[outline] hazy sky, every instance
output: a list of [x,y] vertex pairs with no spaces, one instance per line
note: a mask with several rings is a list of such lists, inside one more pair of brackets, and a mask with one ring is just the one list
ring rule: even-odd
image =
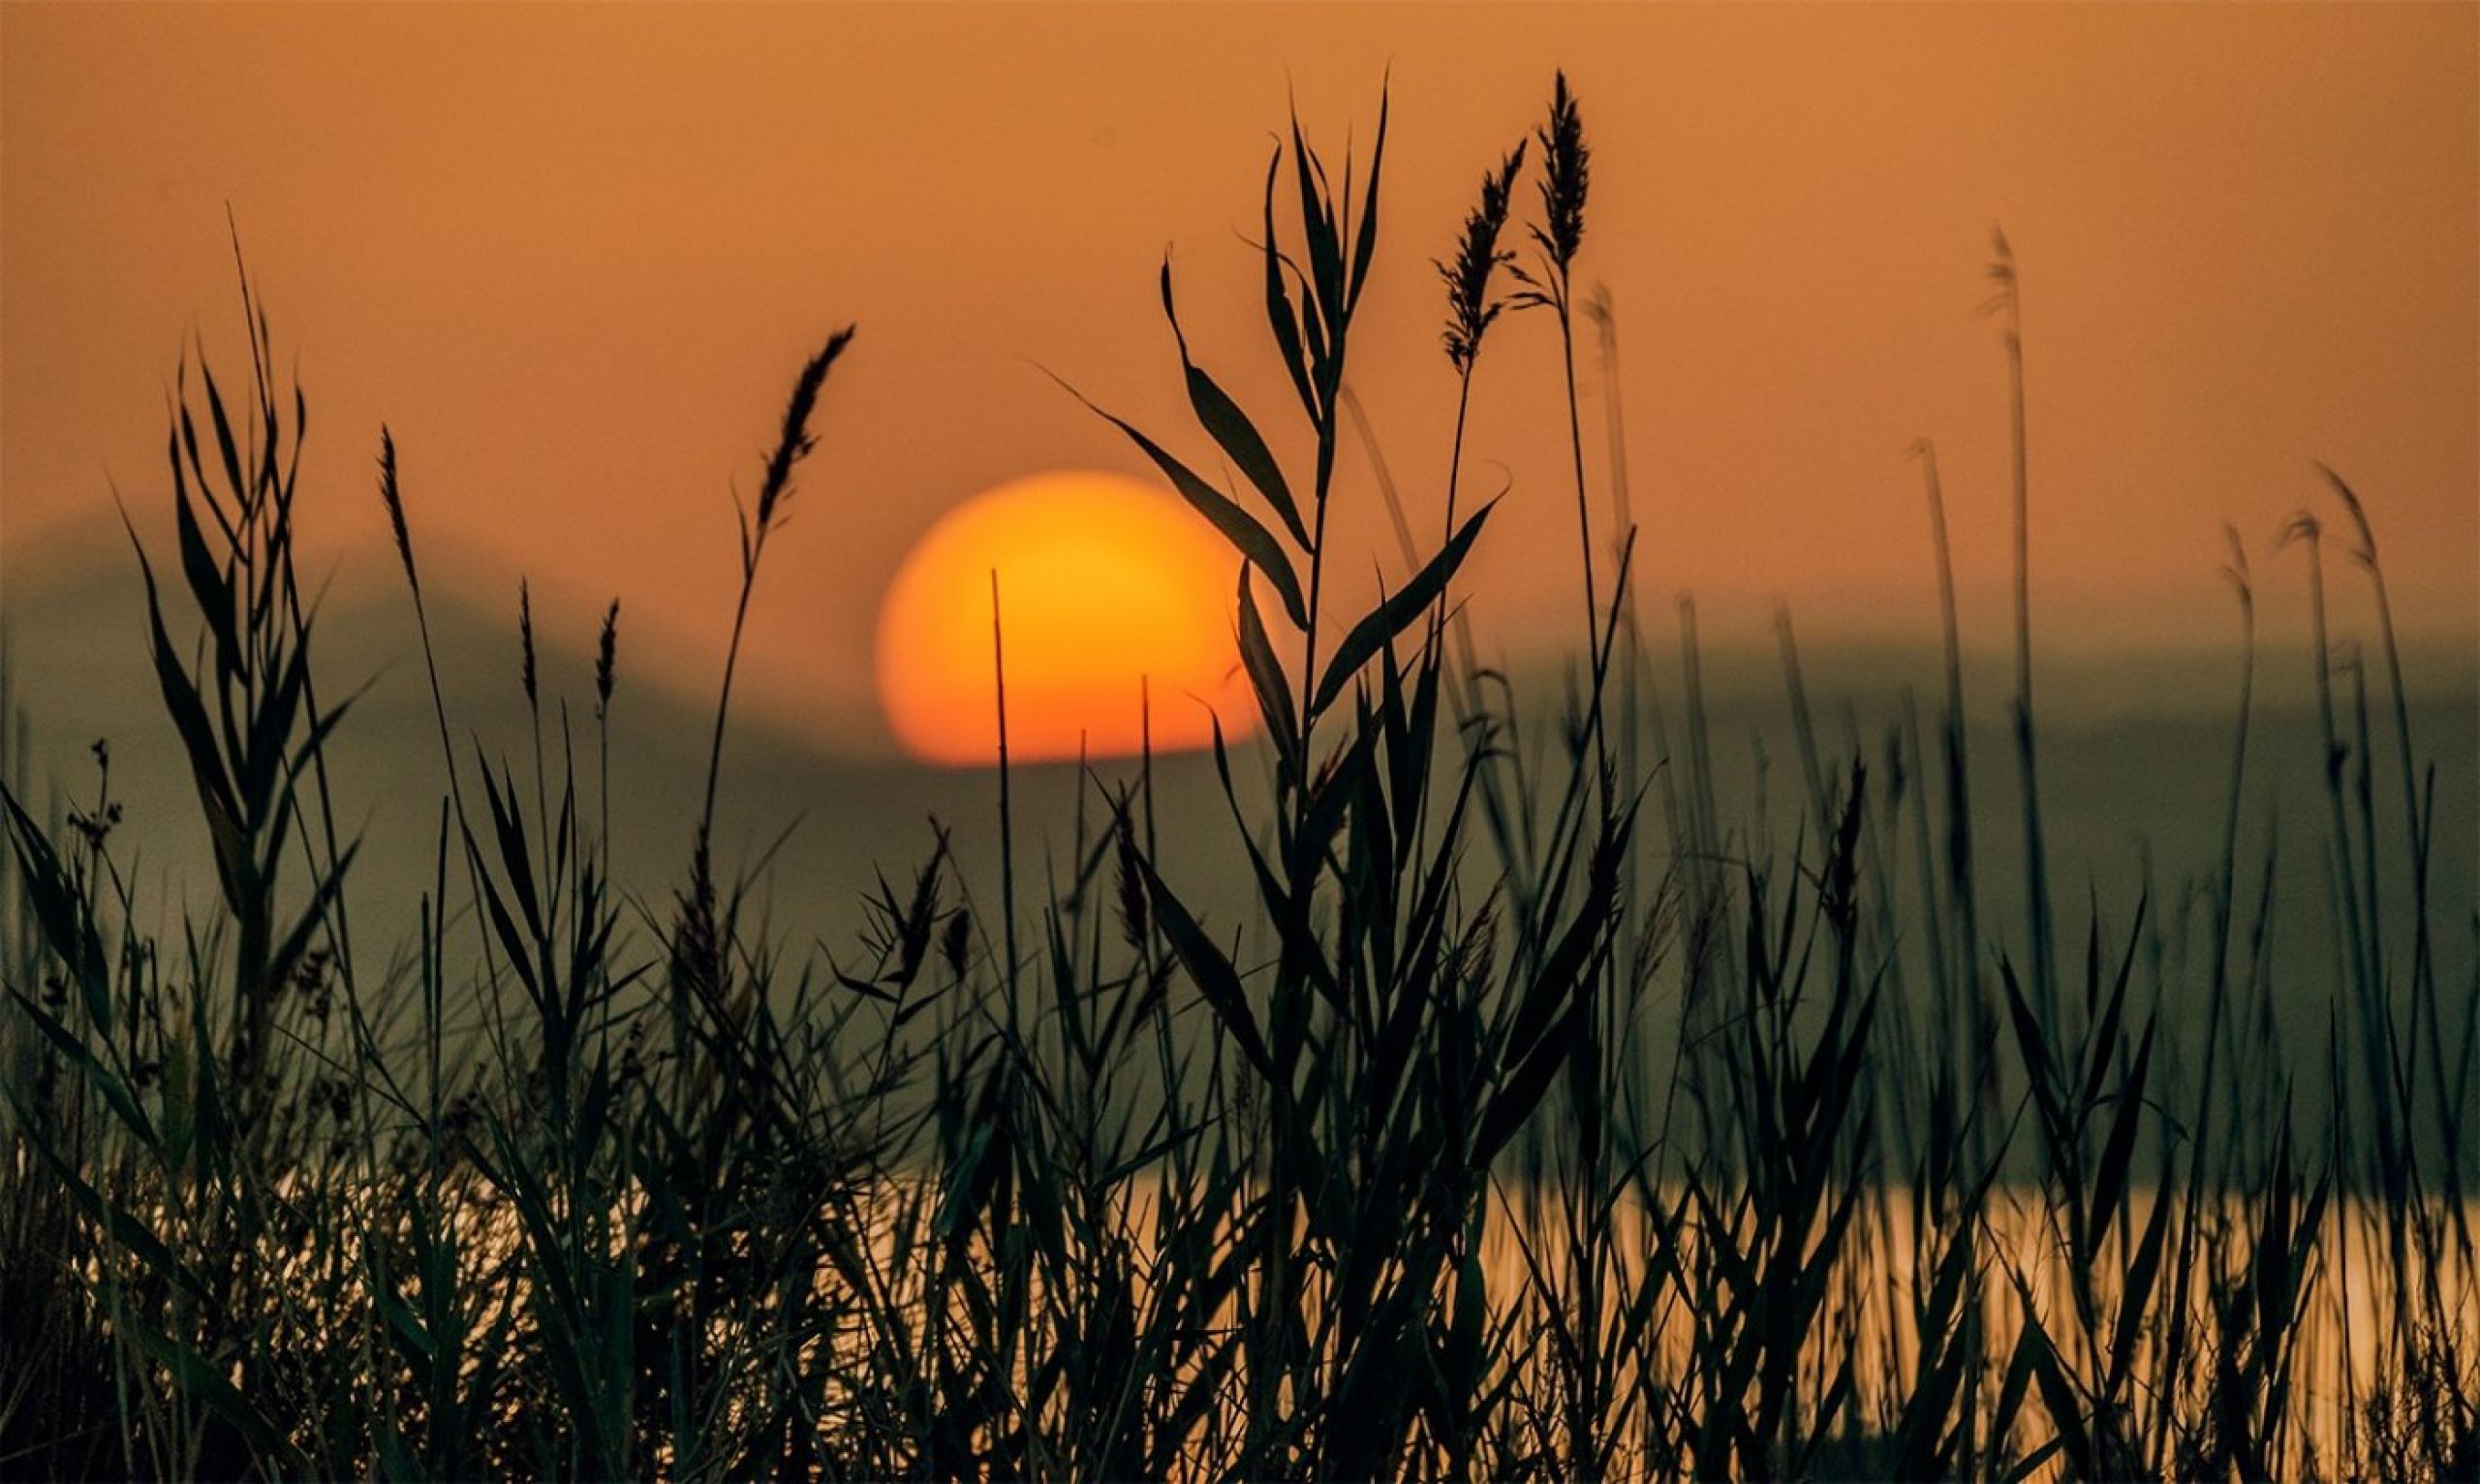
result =
[[[2282,516],[2323,499],[2311,461],[2334,463],[2370,498],[2406,626],[2466,647],[2480,636],[2480,7],[71,7],[10,3],[0,13],[0,575],[20,596],[109,549],[108,475],[150,519],[161,513],[164,389],[189,332],[238,361],[227,202],[311,401],[307,541],[324,563],[385,541],[369,458],[383,417],[400,440],[411,513],[440,571],[503,603],[520,569],[573,633],[618,593],[640,659],[704,676],[729,621],[732,481],[748,488],[799,359],[846,319],[862,328],[826,393],[822,447],[761,588],[749,683],[760,705],[848,736],[877,729],[868,675],[877,604],[904,551],[944,510],[1004,479],[1062,467],[1143,472],[1135,455],[1041,374],[1044,366],[1195,455],[1153,275],[1172,250],[1192,345],[1298,457],[1304,442],[1265,340],[1251,248],[1260,179],[1289,95],[1332,158],[1369,136],[1382,75],[1394,87],[1380,261],[1356,338],[1354,381],[1421,530],[1432,529],[1452,405],[1435,274],[1482,169],[1536,120],[1555,67],[1570,72],[1596,156],[1583,278],[1608,287],[1619,313],[1628,457],[1654,598],[1693,587],[1726,629],[1788,596],[1809,634],[1909,632],[1936,614],[1913,438],[1940,443],[1969,620],[1997,621],[2007,569],[2003,360],[1981,303],[1992,223],[2002,223],[2026,278],[2037,593],[2053,643],[2177,645],[2225,637],[2221,523],[2247,536],[2275,620],[2294,606],[2298,561],[2267,555]],[[1565,638],[1576,566],[1551,322],[1524,315],[1494,332],[1471,440],[1473,479],[1514,490],[1472,566],[1482,624],[1514,649]],[[1340,603],[1402,570],[1358,448],[1344,458]],[[1605,386],[1587,356],[1588,457],[1603,479]]]

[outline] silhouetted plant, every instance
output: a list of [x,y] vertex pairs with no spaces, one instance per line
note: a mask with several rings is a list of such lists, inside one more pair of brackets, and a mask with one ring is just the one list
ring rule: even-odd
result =
[[[1909,696],[1882,743],[1825,741],[1786,610],[1779,628],[1801,794],[1793,839],[1722,813],[1692,603],[1682,603],[1680,710],[1661,712],[1639,633],[1623,424],[1613,409],[1608,591],[1597,582],[1571,325],[1590,161],[1565,76],[1539,132],[1488,171],[1442,275],[1456,402],[1438,546],[1360,612],[1326,612],[1339,435],[1362,294],[1377,263],[1386,105],[1358,188],[1291,129],[1268,167],[1251,277],[1308,438],[1288,437],[1202,367],[1159,275],[1194,430],[1161,440],[1104,413],[1232,548],[1236,634],[1273,799],[1254,807],[1224,731],[1211,751],[1249,889],[1206,899],[1142,757],[1131,781],[1083,767],[1065,866],[1021,907],[1003,790],[1004,909],[976,911],[944,824],[917,868],[877,880],[857,942],[805,955],[743,918],[756,873],[719,879],[714,835],[734,672],[763,549],[784,523],[846,328],[802,365],[740,530],[740,579],[688,866],[665,912],[616,881],[611,847],[618,601],[604,609],[592,670],[597,779],[581,789],[560,666],[520,581],[516,665],[531,767],[450,717],[415,545],[418,464],[381,429],[377,483],[419,633],[445,780],[428,873],[392,956],[359,954],[325,758],[351,703],[319,704],[293,540],[303,398],[276,394],[264,317],[245,282],[253,388],[237,415],[204,362],[177,377],[168,449],[180,586],[162,588],[141,542],[149,658],[219,873],[211,905],[149,933],[128,879],[125,819],[100,744],[94,788],[39,819],[21,738],[5,759],[0,1059],[9,1102],[0,1199],[0,1464],[26,1474],[412,1476],[2080,1477],[2468,1476],[2480,1457],[2480,1298],[2466,1199],[2480,989],[2435,924],[2436,768],[2422,763],[2367,508],[2330,474],[2376,598],[2402,802],[2379,808],[2367,666],[2328,633],[2321,521],[2305,514],[2325,802],[2317,856],[2340,947],[2330,975],[2278,951],[2274,883],[2298,858],[2242,836],[2255,693],[2255,580],[2232,539],[2245,648],[2218,850],[2200,878],[2089,905],[2081,996],[2060,969],[2034,766],[2025,400],[2013,259],[1999,243],[2015,460],[2017,753],[2026,836],[2022,932],[1984,912],[1945,492],[1922,444],[1945,660],[1931,741]],[[1589,628],[1584,666],[1545,742],[1511,679],[1474,665],[1454,585],[1498,506],[1458,510],[1465,425],[1482,345],[1510,302],[1553,308],[1560,328]],[[1527,161],[1541,173],[1529,266],[1500,244]],[[2274,999],[2322,989],[2325,1040],[2286,1044]],[[1616,320],[1595,295],[1603,373],[1615,401]],[[1218,488],[1179,448],[1209,448],[1247,487]]]

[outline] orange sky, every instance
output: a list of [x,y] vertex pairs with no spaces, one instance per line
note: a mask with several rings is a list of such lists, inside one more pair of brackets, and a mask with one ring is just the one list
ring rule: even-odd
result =
[[[1925,433],[1942,446],[1968,619],[1999,618],[2007,566],[2002,371],[1993,325],[1975,318],[1991,222],[2002,222],[2027,276],[2038,597],[2054,644],[2219,642],[2229,623],[2216,572],[2224,519],[2248,535],[2278,622],[2298,575],[2263,553],[2282,515],[2320,497],[2310,460],[2337,464],[2371,500],[2406,627],[2470,646],[2480,632],[2480,10],[2470,6],[1721,8],[46,6],[12,2],[0,22],[0,580],[21,595],[102,545],[108,473],[146,509],[157,501],[164,388],[186,332],[238,355],[223,210],[228,200],[311,398],[309,542],[331,559],[386,539],[368,463],[381,418],[396,429],[418,534],[497,600],[521,567],[580,632],[615,591],[638,637],[676,636],[666,664],[704,678],[730,619],[730,480],[750,484],[792,371],[832,325],[862,325],[827,394],[821,450],[761,587],[747,681],[759,705],[846,739],[881,735],[869,672],[878,602],[905,550],[944,510],[1001,480],[1062,466],[1145,472],[1138,456],[1043,377],[1037,361],[1194,454],[1153,273],[1172,247],[1196,354],[1302,452],[1262,326],[1246,230],[1288,87],[1317,139],[1366,138],[1382,71],[1395,82],[1382,245],[1355,344],[1355,383],[1415,511],[1434,511],[1452,401],[1434,275],[1483,166],[1534,121],[1555,66],[1570,70],[1596,155],[1583,277],[1609,285],[1623,323],[1626,414],[1652,595],[1696,588],[1724,637],[1787,594],[1807,634],[1906,632],[1935,617],[1922,503],[1905,447]],[[1472,565],[1481,624],[1514,649],[1566,637],[1575,563],[1551,325],[1524,316],[1494,333],[1471,440],[1476,479],[1515,485]],[[1337,604],[1402,572],[1358,453],[1346,452]]]

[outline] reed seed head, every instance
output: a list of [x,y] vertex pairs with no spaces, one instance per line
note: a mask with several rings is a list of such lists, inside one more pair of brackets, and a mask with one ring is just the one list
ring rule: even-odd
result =
[[941,953],[952,975],[961,979],[968,968],[973,918],[967,909],[959,906],[948,913],[942,933]]
[[597,717],[606,715],[613,688],[616,661],[616,624],[621,603],[615,597],[610,603],[604,617],[599,637],[596,669]]
[[383,423],[379,460],[382,498],[389,518],[392,537],[410,584],[418,594],[418,580],[411,548],[409,533],[400,489],[395,448],[390,430]]
[[1992,225],[1991,261],[1985,269],[1985,276],[1995,287],[1991,297],[1984,301],[1978,312],[1985,317],[2006,315],[2012,318],[2019,310],[2020,279],[2009,242],[2000,227]]
[[1128,811],[1123,807],[1119,812],[1114,824],[1117,907],[1124,940],[1130,947],[1143,955],[1151,934],[1151,923],[1133,830]]
[[2359,564],[2372,570],[2376,565],[2376,551],[2372,528],[2360,499],[2350,485],[2330,466],[2319,463],[2318,468],[2345,508],[2359,540],[2359,545],[2351,554]]
[[787,406],[778,444],[769,458],[757,505],[757,528],[762,535],[791,493],[791,478],[796,465],[816,447],[810,424],[825,376],[852,338],[856,326],[849,325],[831,335],[822,350],[804,365]]
[[521,648],[521,685],[530,706],[538,701],[538,673],[536,650],[530,602],[530,584],[521,575],[519,598],[519,629]]
[[1562,70],[1556,76],[1549,117],[1536,133],[1543,158],[1543,175],[1538,187],[1544,221],[1534,229],[1534,236],[1563,277],[1579,250],[1585,227],[1584,214],[1589,185],[1590,153],[1583,137],[1580,109]]
[[1513,255],[1498,245],[1507,217],[1513,180],[1521,169],[1528,144],[1521,140],[1497,170],[1484,173],[1478,200],[1468,215],[1455,261],[1436,264],[1448,292],[1448,315],[1443,339],[1446,355],[1459,373],[1469,372],[1477,356],[1483,334],[1506,305],[1489,293],[1494,270],[1511,261]]

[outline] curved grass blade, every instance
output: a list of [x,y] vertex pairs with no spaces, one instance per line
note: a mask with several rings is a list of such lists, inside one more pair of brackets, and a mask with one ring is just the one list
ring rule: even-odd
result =
[[1243,565],[1238,585],[1240,652],[1269,731],[1286,767],[1297,777],[1304,771],[1305,763],[1297,721],[1287,683],[1255,603],[1250,577],[1251,566]]
[[1275,1065],[1260,1033],[1236,971],[1161,879],[1152,862],[1140,853],[1138,861],[1155,917],[1216,1015],[1226,1026],[1245,1056],[1270,1080],[1275,1076]]
[[1377,233],[1379,191],[1387,133],[1390,99],[1388,87],[1382,83],[1380,112],[1361,215],[1357,227],[1349,287],[1346,302],[1348,311],[1358,302],[1374,259]]
[[1322,421],[1321,406],[1310,375],[1310,364],[1302,345],[1301,325],[1283,279],[1284,258],[1275,241],[1274,196],[1283,155],[1279,144],[1269,161],[1263,195],[1263,244],[1266,311],[1269,325],[1303,407],[1313,423]]
[[1316,694],[1311,719],[1324,711],[1358,669],[1431,605],[1461,564],[1497,501],[1491,501],[1471,516],[1444,548],[1410,581],[1355,624],[1335,648]]
[[1204,370],[1193,361],[1176,313],[1168,259],[1161,269],[1161,293],[1165,316],[1171,326],[1182,361],[1191,404],[1200,423],[1271,506],[1299,545],[1306,551],[1314,545],[1294,498],[1268,446],[1244,412]]
[[1296,574],[1272,532],[1135,427],[1100,407],[1056,375],[1053,379],[1087,408],[1121,430],[1170,479],[1178,492],[1226,537],[1243,557],[1264,571],[1296,627],[1307,628],[1307,610]]

